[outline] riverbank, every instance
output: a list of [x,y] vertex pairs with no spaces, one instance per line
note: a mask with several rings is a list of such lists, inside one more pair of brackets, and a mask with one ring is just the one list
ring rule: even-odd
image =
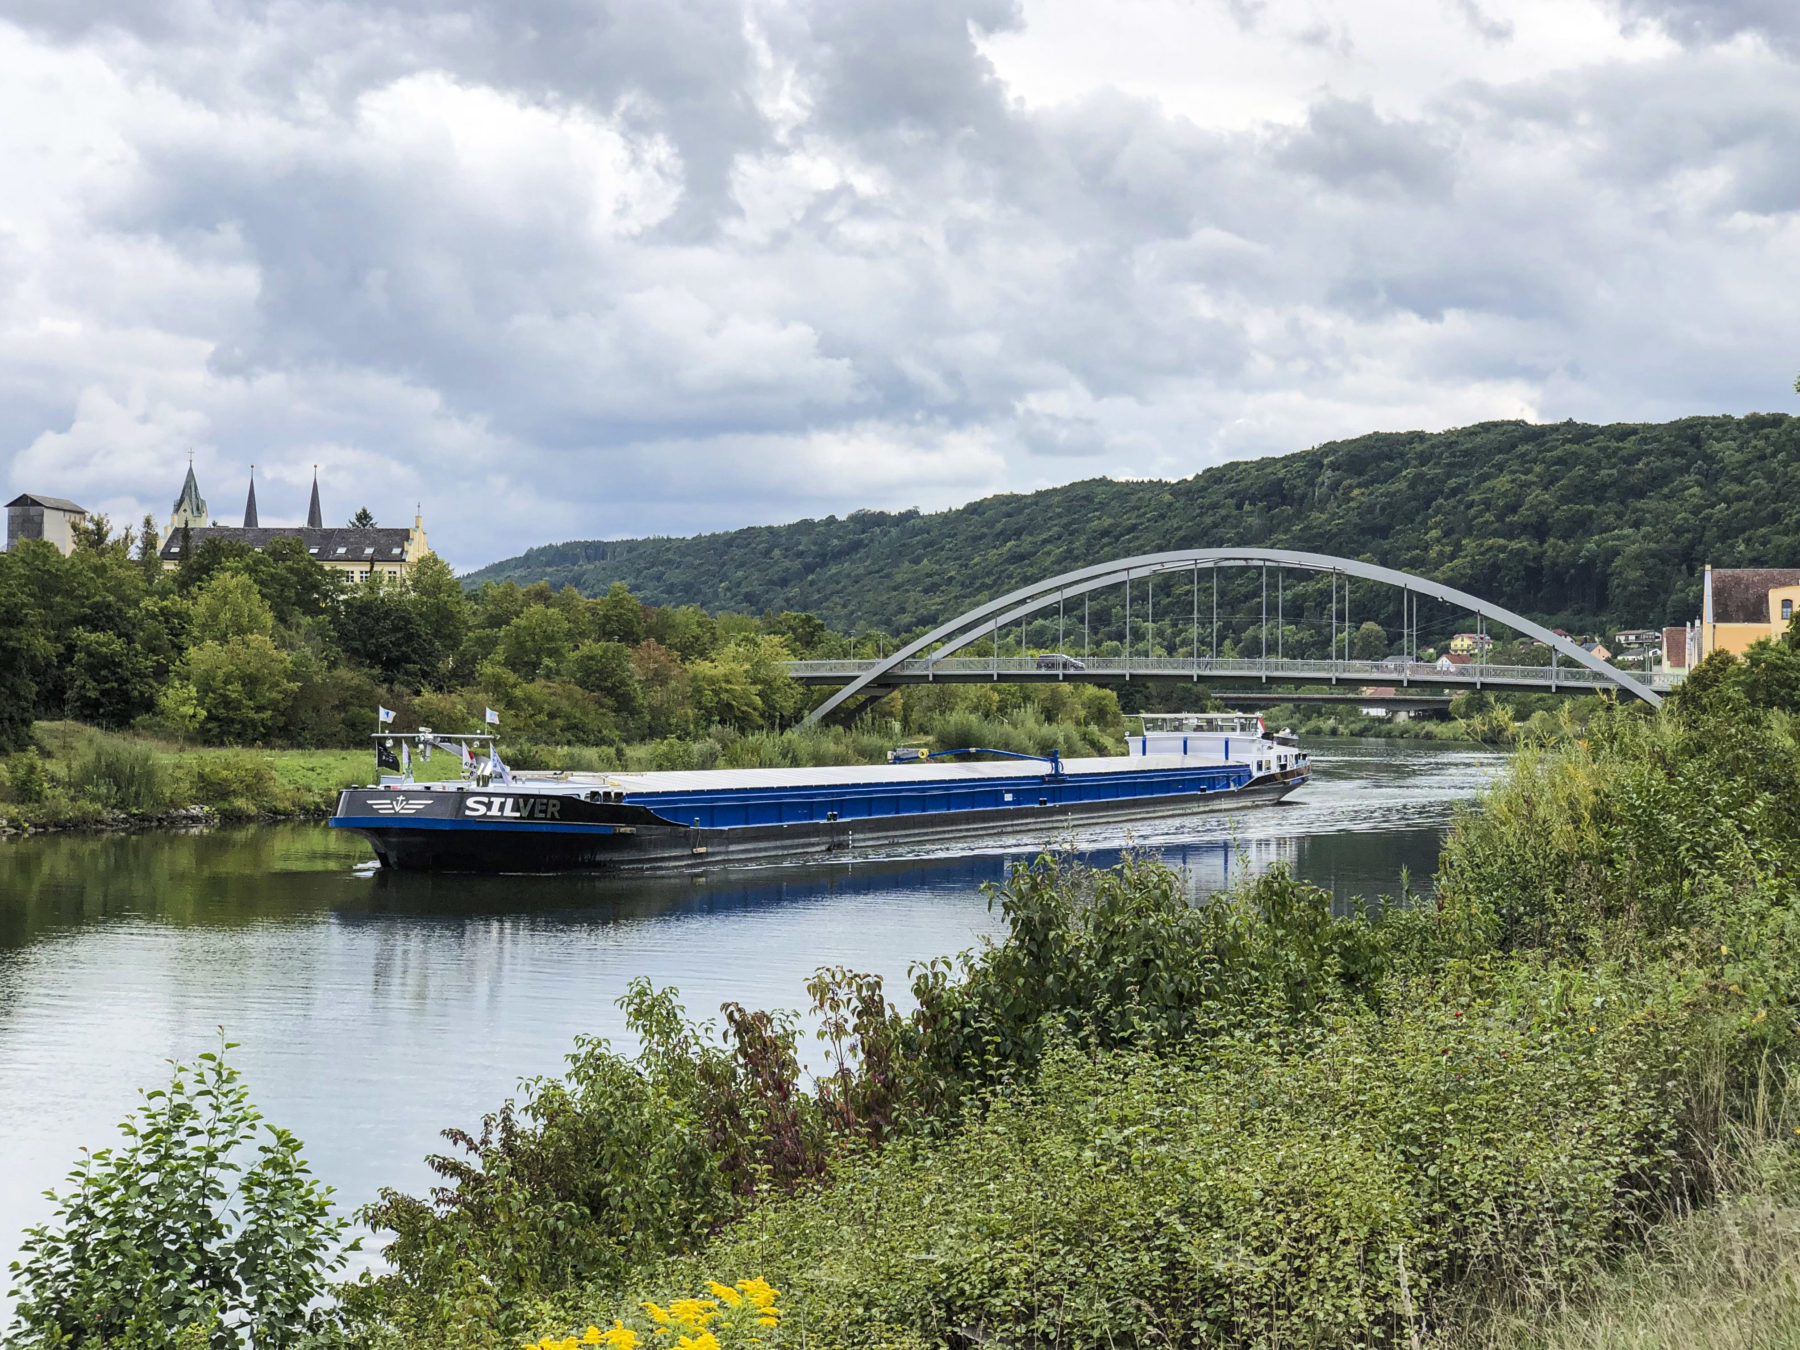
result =
[[[996,942],[964,959],[920,966],[904,1003],[867,976],[827,970],[808,987],[814,1012],[798,1022],[778,1012],[819,952],[847,949],[779,885],[756,907],[682,889],[683,924],[594,977],[621,927],[617,912],[575,888],[522,903],[516,888],[369,887],[372,924],[333,908],[332,945],[363,941],[382,976],[351,981],[414,1002],[422,977],[393,922],[428,899],[452,902],[444,934],[474,929],[469,997],[486,1008],[509,987],[528,990],[529,1017],[587,1037],[597,1029],[639,1049],[632,1058],[581,1038],[561,1078],[538,1079],[421,1180],[396,1182],[370,1212],[393,1269],[339,1291],[352,1343],[371,1346],[515,1345],[620,1322],[656,1345],[643,1308],[762,1276],[782,1291],[783,1325],[812,1345],[1422,1344],[1452,1350],[1518,1345],[1749,1346],[1729,1328],[1789,1326],[1800,1095],[1793,1091],[1800,989],[1800,788],[1794,719],[1732,697],[1652,715],[1601,706],[1582,736],[1530,748],[1448,839],[1430,906],[1348,908],[1278,868],[1233,884],[1226,902],[1195,906],[1191,878],[1144,860],[1093,870],[1058,862],[1015,873],[999,896]],[[508,1087],[470,1094],[467,1062],[490,1046],[505,1084],[544,1072],[511,1038],[462,1034],[448,1050],[463,1090],[432,1121],[470,1126]],[[879,904],[856,925],[893,977],[894,935],[918,924]],[[759,1003],[712,977],[722,954],[783,985]],[[687,1023],[674,981],[694,1008],[728,1005],[724,1034]],[[723,948],[696,942],[699,915],[740,922]],[[631,974],[623,1030],[593,1006]],[[365,1150],[386,1099],[357,1102],[354,1137]],[[571,943],[568,925],[585,903],[606,940]],[[431,977],[431,1043],[443,1042],[445,981]],[[262,866],[243,885],[259,894],[282,874]],[[826,1060],[802,1073],[816,1026]]]
[[[55,831],[120,832],[203,828],[215,824],[328,818],[342,789],[371,781],[376,773],[370,749],[198,748],[135,733],[113,733],[67,721],[35,723],[32,748],[0,763],[0,835]],[[896,743],[922,744],[939,751],[977,745],[1026,754],[1075,756],[1124,753],[1124,726],[1113,706],[1110,718],[1048,720],[1033,706],[994,716],[959,711],[928,718],[911,736],[894,729],[795,726],[781,732],[741,732],[720,726],[705,736],[596,747],[519,742],[502,752],[514,768],[601,772],[764,767],[803,767],[882,763]],[[459,775],[456,759],[441,754],[412,764],[417,781],[439,781]]]
[[370,778],[370,757],[367,751],[321,750],[195,749],[150,737],[114,734],[73,722],[39,722],[33,728],[33,748],[0,762],[0,835],[68,831],[119,833],[158,830],[192,830],[219,825],[324,818],[330,814],[340,788]]
[[[389,1194],[366,1217],[394,1233],[391,1273],[346,1294],[362,1335],[424,1345],[478,1333],[504,1344],[622,1322],[715,1280],[770,1279],[816,1345],[1068,1344],[1557,1344],[1655,1323],[1693,1328],[1712,1300],[1770,1326],[1795,1319],[1790,1242],[1746,1243],[1741,1262],[1704,1248],[1782,1224],[1800,1200],[1800,829],[1794,720],[1706,682],[1663,717],[1599,705],[1581,736],[1526,749],[1445,846],[1434,905],[1333,914],[1327,896],[1275,870],[1200,909],[1151,861],[1099,873],[1051,860],[1015,872],[997,897],[1009,930],[994,946],[918,976],[909,1013],[850,971],[824,972],[809,988],[836,1055],[808,1088],[792,1023],[733,1007],[724,1046],[687,1022],[672,992],[639,984],[626,1003],[639,1057],[581,1046],[562,1081],[538,1083],[440,1172],[448,1184],[429,1200]],[[644,1159],[631,1141],[679,1136],[692,1121],[682,1155]],[[479,1307],[479,1318],[453,1328],[436,1309]],[[502,1186],[508,1224],[503,1246],[490,1233]],[[1679,1271],[1685,1290],[1658,1289],[1657,1271]]]
[[1377,704],[1324,706],[1308,704],[1274,704],[1263,713],[1271,727],[1287,727],[1307,736],[1459,742],[1506,748],[1525,743],[1541,743],[1579,731],[1604,702],[1593,695],[1490,694],[1476,690],[1447,699],[1442,716],[1400,716],[1379,708]]

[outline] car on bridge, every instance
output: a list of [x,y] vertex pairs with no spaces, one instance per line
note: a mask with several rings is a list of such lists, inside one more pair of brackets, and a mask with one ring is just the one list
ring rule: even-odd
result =
[[1036,656],[1036,668],[1041,671],[1082,672],[1087,671],[1087,666],[1078,659],[1059,653],[1047,653]]

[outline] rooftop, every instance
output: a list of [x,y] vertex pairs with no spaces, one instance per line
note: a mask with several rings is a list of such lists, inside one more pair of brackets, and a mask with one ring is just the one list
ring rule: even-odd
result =
[[[243,543],[255,549],[262,549],[276,539],[299,538],[310,553],[319,562],[392,562],[403,558],[412,533],[410,529],[397,527],[355,528],[265,527],[261,528],[197,527],[186,531],[196,549],[206,540],[215,538]],[[181,531],[176,531],[163,544],[160,555],[165,561],[181,561]]]
[[86,509],[67,499],[28,493],[21,495],[8,503],[8,507],[22,505],[35,505],[49,509],[86,515]]
[[1777,587],[1800,585],[1800,569],[1728,569],[1712,568],[1711,573],[1712,595],[1712,621],[1720,623],[1752,623],[1765,624],[1769,621],[1768,592]]

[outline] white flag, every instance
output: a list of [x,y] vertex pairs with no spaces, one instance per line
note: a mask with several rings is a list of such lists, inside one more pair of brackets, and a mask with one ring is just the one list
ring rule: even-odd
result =
[[384,724],[393,722],[396,715],[394,711],[378,706],[378,715],[379,723]]
[[495,710],[491,708],[486,708],[485,713],[485,720],[487,724],[498,725],[500,720],[499,713]]

